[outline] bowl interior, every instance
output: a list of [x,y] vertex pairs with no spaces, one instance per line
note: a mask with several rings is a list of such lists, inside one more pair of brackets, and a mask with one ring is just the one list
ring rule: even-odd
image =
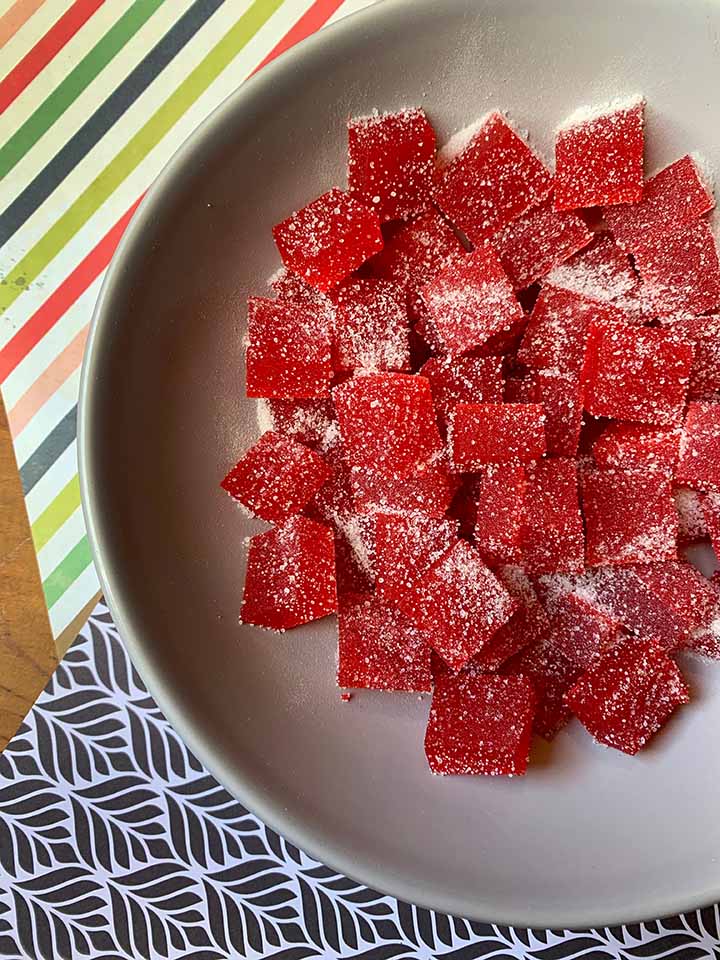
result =
[[225,105],[171,164],[127,234],[102,294],[84,375],[81,446],[85,502],[97,559],[111,605],[139,669],[173,722],[208,766],[259,815],[318,857],[377,888],[448,912],[523,925],[576,926],[655,916],[708,901],[719,895],[720,765],[716,731],[720,723],[720,667],[688,660],[694,702],[673,719],[670,730],[636,760],[593,744],[578,725],[571,725],[550,748],[536,743],[531,771],[524,779],[435,778],[426,771],[422,743],[429,698],[362,693],[343,704],[334,683],[335,622],[330,618],[281,636],[238,625],[247,537],[261,526],[246,519],[218,487],[219,479],[258,434],[254,402],[244,399],[243,344],[246,296],[264,291],[266,279],[279,265],[269,227],[332,184],[344,184],[344,121],[349,114],[421,104],[445,136],[497,105],[550,157],[554,126],[576,106],[641,91],[646,97],[649,171],[693,149],[720,167],[720,127],[714,102],[720,79],[720,11],[715,3],[554,0],[390,0],[309,41],[256,77]]

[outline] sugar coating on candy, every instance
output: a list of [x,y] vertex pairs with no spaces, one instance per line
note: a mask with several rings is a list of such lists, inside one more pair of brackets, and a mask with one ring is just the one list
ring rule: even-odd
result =
[[383,247],[383,242],[379,219],[376,213],[339,189],[333,188],[274,227],[272,233],[285,266],[301,277],[311,286],[323,291],[331,289]]
[[675,477],[678,483],[685,484],[699,490],[720,490],[720,404],[702,403],[689,403],[680,441],[679,456]]
[[537,643],[547,636],[550,630],[549,620],[531,582],[520,566],[514,565],[508,565],[497,568],[496,574],[508,591],[519,603],[518,608],[508,621],[496,631],[470,663],[473,667],[488,672],[496,671],[508,660],[530,644]]
[[438,205],[456,226],[475,244],[480,243],[547,196],[552,186],[551,176],[540,159],[512,128],[502,114],[494,112],[484,118],[462,150],[454,156],[444,169],[435,191],[435,199]]
[[531,683],[523,677],[503,676],[469,670],[455,676],[445,673],[436,678],[428,724],[425,736],[425,752],[432,773],[444,775],[480,774],[491,775],[522,775],[527,768],[535,707],[535,695]]
[[692,345],[673,337],[667,330],[617,326],[596,331],[596,337],[591,334],[590,347],[593,353],[585,395],[585,409],[594,415],[663,426],[680,423],[683,415],[693,357]]
[[289,399],[323,397],[328,395],[332,375],[331,350],[331,334],[324,311],[299,304],[252,296],[248,301],[248,329],[249,341],[246,354],[246,393],[248,397]]
[[431,320],[447,352],[451,354],[462,354],[486,342],[491,336],[510,329],[523,318],[523,311],[515,296],[513,288],[497,256],[490,247],[481,247],[464,257],[454,259],[432,280],[421,288],[421,294]]
[[714,592],[715,603],[709,615],[703,623],[691,632],[686,645],[689,650],[715,660],[720,660],[720,590],[717,585],[717,581],[708,581],[709,587]]
[[617,302],[620,306],[638,289],[639,279],[628,255],[620,249],[608,234],[597,234],[591,244],[551,271],[547,278],[547,283],[554,287],[571,291],[589,300],[604,303]]
[[336,332],[338,369],[347,370],[363,369],[373,371],[386,370],[401,371],[410,369],[409,319],[404,291],[392,282],[374,279],[355,279],[342,284],[337,291]]
[[563,457],[576,457],[582,424],[583,404],[583,388],[580,375],[549,369],[531,371],[532,400],[542,406],[545,418],[544,426],[548,454]]
[[567,703],[592,736],[598,741],[632,755],[636,754],[665,723],[678,705],[688,702],[689,692],[677,666],[655,642],[648,640],[617,645],[611,650],[569,690],[566,696]]
[[376,587],[378,596],[388,602],[396,604],[405,597],[422,576],[454,546],[458,539],[456,524],[448,520],[432,518],[419,514],[377,514],[375,529],[375,555]]
[[438,432],[429,381],[422,376],[393,373],[379,373],[357,376],[334,388],[332,394],[340,426],[340,430],[348,463],[352,466],[408,477],[443,448]]
[[482,560],[478,551],[461,539],[415,583],[411,590],[400,598],[400,608],[430,636],[433,647],[453,670],[458,670],[472,657],[477,654],[497,630],[512,616],[518,604]]
[[474,532],[474,541],[485,561],[491,566],[520,563],[522,558],[522,535],[527,481],[525,468],[521,465],[507,464],[494,464],[482,468],[477,479],[476,500],[477,505]]
[[644,151],[643,118],[644,100],[637,96],[625,101],[611,103],[596,107],[581,108],[568,117],[558,130],[555,147],[555,186],[553,200],[556,209],[563,210],[623,203],[635,203],[641,199],[643,191],[643,155]]
[[575,594],[561,594],[552,598],[546,605],[551,627],[549,638],[561,653],[580,668],[586,670],[603,654],[617,642],[620,636],[620,625],[617,620],[603,613]]
[[451,460],[456,468],[465,472],[476,470],[489,463],[525,463],[541,458],[546,450],[544,426],[545,418],[543,408],[540,404],[504,404],[460,403],[453,408],[449,422],[449,439]]
[[631,564],[675,559],[677,555],[677,518],[672,493],[670,478],[665,470],[646,467],[637,470],[598,469],[588,471],[583,478],[582,498],[586,532],[586,558],[588,566]]
[[285,267],[281,267],[268,279],[268,286],[278,300],[302,304],[314,307],[320,307],[330,314],[334,316],[334,305],[331,299],[323,292],[307,284],[303,278],[292,272]]
[[536,693],[537,705],[533,725],[534,732],[550,742],[571,719],[572,713],[564,701],[564,695],[581,674],[581,669],[563,655],[561,651],[548,640],[546,635],[535,640],[503,666],[502,671],[507,674],[526,676],[532,683]]
[[352,196],[374,210],[382,220],[406,219],[421,212],[428,206],[433,177],[436,146],[435,132],[422,109],[414,108],[391,113],[381,113],[376,110],[369,115],[354,117],[348,121],[348,189]]
[[436,410],[444,424],[455,405],[462,402],[502,402],[503,396],[502,358],[496,357],[472,357],[468,356],[456,357],[447,356],[443,357],[432,357],[421,367],[420,374],[429,380]]
[[716,310],[720,305],[720,266],[714,235],[707,221],[699,220],[694,223],[670,230],[659,236],[653,234],[636,243],[633,252],[636,264],[644,283],[645,293],[655,312],[669,314],[676,312],[699,314]]
[[676,561],[663,563],[652,563],[636,568],[637,575],[662,603],[677,613],[686,624],[689,630],[693,630],[708,622],[713,614],[717,601],[717,591],[706,577],[688,563]]
[[328,399],[285,400],[273,398],[266,400],[258,400],[257,414],[258,424],[262,431],[271,430],[285,435],[322,453],[327,453],[339,443],[339,429],[332,401]]
[[291,515],[299,512],[317,491],[331,476],[331,470],[313,450],[294,440],[275,433],[265,433],[228,473],[220,485],[232,496],[256,515],[270,522],[281,522]]
[[680,434],[679,428],[663,430],[638,424],[614,422],[608,425],[592,447],[593,457],[598,466],[625,469],[641,468],[646,466],[652,469],[664,469],[671,474],[678,457]]
[[578,497],[577,467],[574,460],[558,458],[550,460],[541,460],[528,466],[528,484],[526,492],[526,512],[522,543],[523,562],[526,570],[532,575],[557,572],[577,572],[584,569],[584,537]]
[[337,601],[333,534],[329,527],[301,516],[293,516],[283,525],[254,536],[250,541],[242,606],[240,616],[241,622],[281,631],[321,618],[337,611]]
[[704,510],[704,495],[686,487],[673,487],[673,496],[678,517],[678,537],[679,543],[691,543],[706,539],[710,536]]
[[714,207],[714,196],[692,155],[686,155],[662,170],[645,183],[642,198],[638,203],[608,207],[604,212],[605,218],[618,244],[625,249],[632,251],[637,242],[650,235],[658,235],[695,221]]
[[493,235],[491,241],[510,280],[516,289],[521,289],[546,276],[549,272],[590,243],[594,235],[582,219],[573,213],[554,211],[549,197],[517,218]]
[[371,594],[351,594],[341,599],[338,615],[338,659],[337,682],[339,687],[362,688],[390,691],[430,692],[432,688],[431,648],[422,632],[398,610]]
[[452,500],[458,485],[458,478],[451,474],[445,456],[438,455],[418,467],[417,471],[410,475],[370,470],[364,467],[353,467],[350,472],[351,487],[356,508],[360,512],[405,513],[419,512],[431,517],[443,518]]
[[701,316],[682,315],[673,317],[659,318],[659,323],[680,339],[692,344],[694,351],[688,394],[689,400],[699,400],[711,402],[720,401],[720,315],[705,315]]
[[716,492],[711,492],[703,496],[702,501],[702,509],[708,533],[717,557],[720,557],[720,493]]

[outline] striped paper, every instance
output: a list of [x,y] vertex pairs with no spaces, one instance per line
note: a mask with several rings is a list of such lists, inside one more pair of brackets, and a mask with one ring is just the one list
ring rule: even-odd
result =
[[17,0],[0,4],[0,387],[6,406],[54,637],[58,637],[99,590],[82,517],[77,471],[76,426],[80,366],[90,318],[106,270],[118,242],[140,200],[172,154],[215,107],[255,70],[328,22],[368,4],[369,0],[84,0]]

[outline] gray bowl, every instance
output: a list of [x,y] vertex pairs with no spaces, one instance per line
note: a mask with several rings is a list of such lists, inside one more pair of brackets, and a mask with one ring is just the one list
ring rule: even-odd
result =
[[215,775],[256,813],[303,848],[361,881],[403,898],[456,914],[520,925],[560,927],[608,924],[696,907],[720,896],[720,758],[720,668],[695,661],[688,666],[695,699],[646,753],[635,760],[593,744],[578,725],[571,725],[550,748],[536,746],[531,771],[524,779],[434,778],[427,771],[421,745],[429,700],[404,695],[358,694],[346,705],[334,685],[334,623],[331,618],[281,636],[238,625],[247,536],[260,527],[242,516],[217,483],[257,434],[255,404],[243,398],[244,301],[279,266],[269,227],[331,185],[344,183],[344,121],[349,114],[421,103],[444,136],[498,105],[550,156],[553,127],[577,105],[640,91],[648,97],[648,167],[655,168],[694,148],[720,165],[720,130],[715,102],[720,84],[720,8],[717,3],[650,0],[387,0],[310,39],[253,78],[223,104],[171,161],[127,230],[105,281],[88,346],[81,391],[80,448],[83,498],[94,556],[114,616],[135,663],[174,725]]

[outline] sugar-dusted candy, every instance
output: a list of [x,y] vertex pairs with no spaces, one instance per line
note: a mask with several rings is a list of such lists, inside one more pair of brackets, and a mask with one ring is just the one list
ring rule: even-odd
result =
[[595,336],[591,335],[589,350],[593,351],[585,392],[585,409],[594,415],[663,426],[677,424],[682,420],[693,357],[692,345],[674,337],[666,330],[660,329],[614,326],[595,330]]
[[472,657],[477,654],[497,630],[510,619],[518,604],[485,564],[477,550],[464,541],[460,540],[424,574],[400,600],[400,608],[430,636],[433,647],[453,670],[458,670]]
[[598,107],[583,107],[566,119],[558,131],[555,146],[555,172],[554,207],[559,210],[637,202],[643,197],[643,159],[644,153],[643,112],[644,102],[639,96],[622,103],[612,103]]
[[465,472],[474,471],[489,463],[526,463],[543,457],[546,450],[543,407],[538,404],[472,403],[459,403],[453,409],[450,417],[449,434],[451,460],[456,468]]
[[714,235],[707,220],[699,220],[694,223],[669,230],[660,236],[652,234],[636,244],[633,251],[637,268],[644,282],[645,294],[655,314],[671,314],[677,312],[700,314],[716,310],[720,305],[720,266]]
[[639,469],[646,467],[653,469],[664,469],[671,474],[678,457],[680,434],[679,428],[661,429],[631,423],[613,422],[606,427],[592,446],[593,457],[598,466],[625,469]]
[[713,491],[703,496],[702,501],[702,508],[707,530],[716,555],[720,559],[720,492]]
[[445,423],[455,405],[462,402],[487,402],[498,403],[503,401],[503,363],[501,357],[484,357],[464,356],[458,357],[444,356],[429,358],[421,368],[420,374],[429,380],[435,406],[442,423]]
[[562,372],[555,369],[539,369],[531,372],[532,390],[532,400],[542,406],[545,419],[544,423],[547,451],[550,455],[573,458],[577,454],[583,414],[583,388],[580,375],[573,372]]
[[662,170],[645,183],[642,198],[639,202],[608,207],[604,212],[605,218],[618,244],[625,249],[632,252],[637,243],[649,236],[663,234],[678,227],[693,223],[715,206],[712,191],[695,159],[691,155],[686,155]]
[[680,561],[652,563],[635,568],[640,579],[661,602],[679,615],[690,631],[696,629],[712,617],[717,601],[717,591],[706,577],[688,563]]
[[677,516],[675,511],[670,477],[665,469],[645,467],[636,470],[604,469],[589,470],[583,477],[582,498],[586,530],[586,558],[588,566],[635,564],[675,559],[677,555]]
[[491,566],[520,563],[522,558],[522,538],[527,480],[525,468],[520,464],[502,464],[485,465],[480,471],[477,480],[475,499],[477,504],[474,531],[474,541],[485,561]]
[[331,398],[322,399],[299,399],[287,400],[272,398],[258,403],[258,421],[262,426],[287,436],[324,454],[336,446],[339,441],[339,428]]
[[429,381],[423,377],[396,373],[378,373],[357,376],[334,388],[332,392],[347,460],[350,465],[402,476],[410,476],[442,449],[442,442],[438,432]]
[[686,644],[686,648],[705,657],[720,661],[720,589],[716,578],[708,582],[710,587],[713,591],[715,596],[715,604],[710,614],[703,623],[691,632]]
[[650,639],[619,644],[609,651],[566,694],[567,703],[588,731],[597,741],[632,755],[636,754],[662,727],[677,707],[689,701],[689,692],[678,667],[654,641]]
[[351,468],[350,478],[355,506],[359,512],[408,513],[418,512],[428,516],[442,518],[450,506],[460,479],[450,472],[446,457],[438,455],[421,465],[410,475],[372,470],[362,466]]
[[508,591],[518,602],[518,608],[506,623],[498,629],[471,661],[475,668],[490,672],[500,669],[505,662],[529,645],[542,641],[550,632],[549,620],[530,580],[519,565],[506,565],[498,568],[495,573]]
[[508,278],[497,256],[490,247],[480,247],[471,253],[453,260],[428,283],[421,288],[421,295],[432,323],[447,353],[463,354],[487,342],[492,336],[509,330],[525,317]]
[[363,369],[373,371],[402,371],[410,369],[410,344],[409,337],[410,325],[406,300],[404,291],[393,282],[371,278],[350,280],[342,284],[337,290],[336,330],[337,368],[343,370]]
[[348,122],[348,190],[352,196],[374,210],[382,221],[401,219],[405,220],[424,211],[429,204],[435,164],[436,138],[433,128],[422,109],[414,108],[391,113],[375,111],[369,115],[353,117]]
[[687,399],[714,402],[720,401],[720,314],[698,316],[684,315],[660,318],[660,324],[680,339],[693,345],[694,353]]
[[341,599],[338,614],[338,663],[337,682],[339,687],[395,691],[427,692],[432,691],[431,648],[422,632],[396,608],[391,606],[373,594],[349,594]]
[[620,249],[608,233],[598,233],[592,243],[563,263],[554,268],[548,275],[546,282],[556,288],[570,291],[596,303],[617,303],[620,308],[626,306],[639,286],[639,278],[627,253]]
[[678,541],[680,545],[685,545],[708,539],[710,535],[704,509],[705,495],[688,487],[673,486],[673,497],[678,518]]
[[228,473],[221,484],[230,496],[239,501],[256,515],[270,522],[281,522],[294,513],[298,513],[320,488],[331,476],[331,471],[320,456],[311,449],[292,439],[277,433],[267,432],[254,444]]
[[329,527],[300,515],[292,517],[282,525],[255,536],[250,540],[243,601],[240,616],[241,622],[281,631],[321,618],[337,611],[337,601],[333,534]]
[[315,310],[304,305],[252,296],[248,301],[248,319],[249,341],[246,354],[246,392],[248,397],[288,399],[325,397],[329,395],[332,374],[331,347],[331,331],[328,327],[326,315],[322,309]]
[[641,577],[636,567],[600,567],[592,572],[591,588],[592,600],[603,611],[614,617],[630,631],[641,638],[651,637],[666,649],[673,650],[685,642],[690,631],[689,623],[670,606],[662,601]]
[[375,557],[376,587],[378,596],[388,602],[395,604],[405,597],[422,576],[452,548],[458,540],[456,524],[449,520],[433,518],[420,514],[377,514],[375,521]]
[[435,200],[446,215],[473,243],[477,245],[546,197],[552,188],[552,178],[540,159],[512,128],[502,114],[495,112],[488,115],[474,130],[470,139],[445,167],[435,191]]
[[454,676],[445,671],[436,678],[428,724],[425,736],[425,750],[430,770],[441,775],[483,774],[488,775],[521,775],[527,771],[535,703],[535,695],[531,682],[524,677],[482,673],[471,668]]
[[491,241],[510,280],[516,289],[522,289],[544,277],[553,269],[591,242],[593,234],[582,219],[572,212],[562,212],[554,210],[549,197],[508,224],[492,237]]
[[534,732],[550,742],[571,718],[572,714],[564,700],[565,693],[576,682],[582,671],[577,665],[564,656],[561,651],[546,636],[537,639],[512,658],[501,668],[503,673],[526,676],[532,683],[537,696],[537,705],[533,723]]
[[321,291],[330,290],[383,247],[383,242],[379,219],[376,213],[338,188],[333,188],[274,227],[272,233],[285,266],[301,277],[311,286]]
[[680,440],[679,457],[675,475],[677,482],[701,490],[720,490],[720,403],[690,403],[688,408]]
[[619,621],[598,610],[580,596],[572,593],[556,595],[545,604],[550,618],[550,626],[549,639],[566,658],[583,670],[588,669],[594,662],[617,642],[621,636]]
[[527,572],[533,575],[557,572],[576,572],[584,570],[584,536],[578,496],[577,467],[574,460],[559,458],[541,460],[528,466],[528,485],[526,491],[526,511],[522,542],[523,563]]

